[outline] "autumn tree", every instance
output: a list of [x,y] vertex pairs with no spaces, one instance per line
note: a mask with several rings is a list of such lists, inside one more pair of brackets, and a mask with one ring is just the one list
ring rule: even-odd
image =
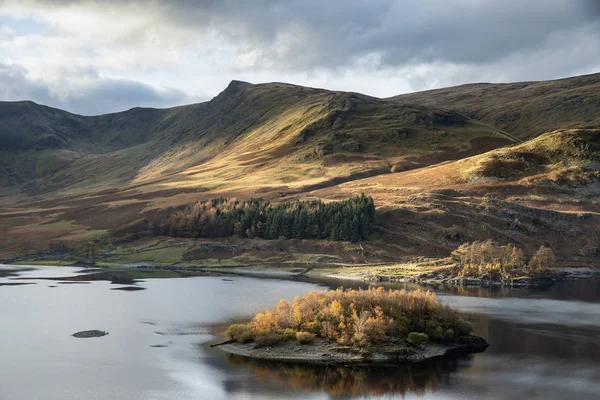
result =
[[452,259],[456,262],[456,271],[459,276],[489,276],[505,278],[512,278],[527,275],[541,275],[549,268],[553,266],[555,262],[554,252],[549,248],[543,245],[528,261],[523,250],[511,244],[503,245],[497,244],[490,240],[482,241],[477,241],[460,245],[451,255]]
[[387,290],[381,288],[362,290],[338,290],[319,292],[311,292],[301,297],[296,297],[291,303],[284,300],[280,301],[276,307],[267,309],[254,315],[248,324],[232,326],[228,332],[230,339],[245,343],[250,335],[263,341],[286,340],[311,341],[310,337],[363,347],[386,342],[394,338],[406,340],[407,335],[411,332],[419,332],[430,335],[431,340],[438,341],[452,340],[462,335],[468,335],[472,329],[468,323],[460,319],[455,312],[439,303],[434,293],[421,291]]
[[542,275],[546,273],[548,269],[554,267],[556,262],[555,256],[553,250],[546,246],[542,245],[536,252],[532,257],[529,262],[529,267],[531,274],[536,275]]

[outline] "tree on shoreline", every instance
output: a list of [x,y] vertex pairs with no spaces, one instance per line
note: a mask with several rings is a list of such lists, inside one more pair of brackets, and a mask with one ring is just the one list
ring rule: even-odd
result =
[[456,262],[456,269],[457,275],[475,277],[487,275],[500,278],[513,278],[521,276],[541,276],[546,274],[549,268],[552,268],[555,264],[555,258],[554,253],[551,248],[542,245],[528,261],[523,250],[511,244],[502,246],[495,243],[491,240],[485,241],[477,241],[470,243],[465,243],[452,252],[451,258]]

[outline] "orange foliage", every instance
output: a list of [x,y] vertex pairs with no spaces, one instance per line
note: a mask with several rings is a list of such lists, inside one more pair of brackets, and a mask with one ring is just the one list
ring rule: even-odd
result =
[[335,340],[341,343],[364,345],[385,342],[394,337],[404,338],[409,331],[426,331],[427,326],[442,327],[444,332],[455,327],[459,319],[454,311],[439,303],[434,293],[418,290],[410,292],[403,290],[387,290],[381,287],[365,290],[347,290],[339,289],[331,291],[311,292],[301,297],[297,297],[290,303],[282,299],[275,308],[269,308],[255,315],[247,325],[255,337],[266,331],[278,334],[285,338],[291,338],[290,332],[306,332],[326,340]]
[[525,276],[540,276],[546,274],[547,270],[555,265],[555,260],[554,253],[550,248],[543,246],[536,252],[528,262],[523,251],[511,244],[502,246],[497,244],[490,240],[482,242],[478,241],[463,244],[452,253],[453,258],[457,264],[456,272],[457,276],[477,277],[490,276],[488,277],[507,279]]

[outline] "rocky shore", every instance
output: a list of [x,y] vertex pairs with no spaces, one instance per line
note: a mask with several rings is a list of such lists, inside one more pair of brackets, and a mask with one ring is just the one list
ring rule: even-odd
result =
[[570,279],[566,276],[556,275],[550,275],[542,277],[520,277],[508,279],[485,277],[454,277],[440,276],[434,273],[429,274],[425,274],[415,277],[410,277],[399,275],[386,275],[364,274],[362,280],[368,282],[384,282],[407,283],[438,285],[470,286],[489,287],[518,287],[522,288],[545,287],[550,286],[556,282]]
[[549,271],[547,275],[536,277],[526,276],[507,279],[486,276],[480,277],[458,277],[450,275],[447,270],[435,271],[414,276],[378,274],[367,273],[359,274],[329,274],[328,277],[333,277],[347,279],[353,279],[368,282],[379,282],[410,283],[432,285],[467,286],[492,287],[538,288],[548,287],[557,282],[572,280],[577,279],[596,278],[600,277],[600,268],[580,267],[558,267]]
[[216,346],[228,353],[255,359],[301,364],[340,365],[359,365],[382,364],[416,363],[444,356],[471,354],[483,352],[490,345],[483,338],[472,336],[459,342],[443,344],[430,343],[417,347],[401,345],[389,345],[373,346],[367,351],[340,345],[333,341],[318,340],[311,344],[300,344],[296,342],[285,342],[269,347],[257,347],[252,343],[243,344],[227,342]]

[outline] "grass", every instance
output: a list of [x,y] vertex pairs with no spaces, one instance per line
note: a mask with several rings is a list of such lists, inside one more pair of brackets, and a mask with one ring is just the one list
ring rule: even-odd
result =
[[140,245],[129,247],[120,246],[108,251],[102,251],[99,255],[101,259],[114,263],[134,263],[144,261],[151,261],[155,264],[160,265],[174,265],[181,262],[184,254],[188,251],[190,244],[183,241],[151,241]]
[[408,94],[397,96],[391,99],[401,104],[419,104],[424,106],[445,109],[450,108],[468,114],[501,130],[509,132],[520,139],[525,140],[558,128],[573,128],[591,124],[597,124],[600,116],[600,74],[596,74],[549,81],[502,84],[474,84]]
[[499,149],[470,159],[461,170],[461,177],[468,181],[474,181],[486,178],[504,180],[514,180],[541,173],[550,174],[572,166],[594,165],[600,151],[600,130],[561,130],[542,135],[537,138],[514,147]]
[[41,259],[21,259],[15,264],[20,265],[29,265],[52,266],[71,266],[74,261],[72,260],[63,260]]
[[248,264],[246,263],[239,262],[234,258],[227,259],[207,258],[208,259],[186,260],[181,264],[197,265],[218,268],[222,268],[239,266],[241,264]]
[[326,273],[346,275],[362,275],[366,274],[390,276],[416,277],[424,273],[431,272],[446,268],[452,265],[448,259],[448,263],[441,265],[436,265],[432,262],[418,263],[396,263],[385,265],[368,265],[370,264],[359,266],[340,266],[332,268],[319,268],[318,273]]

